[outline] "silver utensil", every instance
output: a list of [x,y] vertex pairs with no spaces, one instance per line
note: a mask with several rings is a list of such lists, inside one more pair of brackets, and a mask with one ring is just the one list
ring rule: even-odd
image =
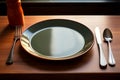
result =
[[108,59],[109,65],[114,66],[115,65],[115,61],[112,51],[110,43],[112,40],[113,36],[111,31],[109,30],[111,29],[106,28],[103,33],[104,40],[108,43],[109,55],[109,61]]
[[95,33],[98,46],[99,50],[99,53],[100,57],[99,55],[100,67],[102,67],[103,68],[107,66],[107,63],[103,52],[102,45],[102,40],[101,39],[99,27],[96,27],[95,29]]
[[23,26],[15,26],[15,30],[14,41],[10,51],[10,53],[7,59],[6,64],[8,64],[8,65],[13,63],[13,57],[15,45],[16,43],[20,38],[22,32],[21,27]]

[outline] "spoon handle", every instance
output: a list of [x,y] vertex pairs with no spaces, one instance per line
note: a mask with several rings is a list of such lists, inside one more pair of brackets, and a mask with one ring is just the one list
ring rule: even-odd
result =
[[109,65],[114,66],[115,65],[115,61],[112,51],[111,46],[109,40],[108,42],[109,54]]

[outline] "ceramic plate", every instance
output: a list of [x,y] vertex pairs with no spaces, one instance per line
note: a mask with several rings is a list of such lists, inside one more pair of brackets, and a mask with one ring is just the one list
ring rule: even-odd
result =
[[82,24],[75,21],[63,19],[49,19],[51,20],[47,20],[40,22],[39,22],[31,26],[23,32],[20,40],[21,42],[22,47],[30,54],[31,54],[36,57],[49,60],[65,60],[74,58],[84,54],[85,53],[92,48],[94,42],[94,38],[93,34],[89,28]]

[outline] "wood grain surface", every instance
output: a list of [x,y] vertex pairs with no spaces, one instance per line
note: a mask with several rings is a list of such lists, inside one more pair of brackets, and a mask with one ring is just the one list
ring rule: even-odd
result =
[[[117,64],[113,67],[112,67],[108,65],[106,69],[101,69],[99,66],[99,55],[98,48],[96,42],[96,38],[94,44],[94,45],[90,51],[89,51],[85,54],[81,56],[71,60],[61,61],[50,61],[39,59],[35,57],[32,56],[23,49],[20,43],[20,41],[17,42],[15,49],[14,59],[14,63],[11,65],[6,65],[5,63],[11,48],[14,36],[14,29],[13,29],[8,25],[8,21],[7,16],[0,16],[0,74],[1,80],[5,78],[13,78],[13,77],[18,80],[24,79],[23,78],[32,80],[34,79],[38,80],[39,79],[74,79],[72,80],[79,79],[89,79],[93,80],[110,79],[115,79],[120,78],[119,76],[120,74],[120,16],[116,16],[92,15],[54,15],[53,16],[49,15],[45,16],[43,15],[41,16],[25,16],[25,24],[22,29],[23,31],[25,30],[32,25],[38,22],[49,19],[68,19],[76,21],[81,23],[87,26],[93,33],[94,35],[94,31],[95,27],[99,27],[101,32],[101,36],[102,38],[102,33],[105,28],[109,28],[112,31],[113,35],[113,40],[111,43],[112,48],[114,57],[115,57],[116,63]],[[106,44],[103,39],[103,46],[105,57],[108,61],[108,49],[107,44]]]

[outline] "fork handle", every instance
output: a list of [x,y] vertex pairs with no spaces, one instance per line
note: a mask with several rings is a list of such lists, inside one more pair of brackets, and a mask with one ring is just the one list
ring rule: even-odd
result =
[[11,65],[9,64],[13,64],[13,57],[15,45],[17,41],[17,39],[15,37],[13,44],[11,48],[10,53],[7,59],[6,64]]

